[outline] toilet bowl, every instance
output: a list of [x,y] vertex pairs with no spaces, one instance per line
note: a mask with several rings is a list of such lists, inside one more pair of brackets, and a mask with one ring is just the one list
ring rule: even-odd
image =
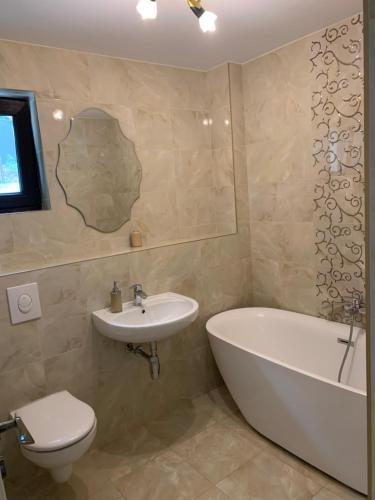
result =
[[80,458],[89,448],[95,438],[97,423],[94,411],[90,406],[71,395],[68,391],[62,391],[33,402],[13,412],[12,416],[20,416],[36,443],[21,445],[21,452],[29,460],[40,467],[48,469],[54,480],[60,483],[67,481],[72,473],[72,464]]

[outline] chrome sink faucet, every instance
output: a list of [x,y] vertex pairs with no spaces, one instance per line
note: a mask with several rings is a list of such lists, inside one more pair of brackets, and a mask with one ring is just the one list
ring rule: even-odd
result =
[[143,290],[143,288],[141,284],[135,284],[131,286],[130,289],[134,290],[134,305],[137,306],[142,307],[143,303],[142,305],[143,299],[147,299],[147,295]]

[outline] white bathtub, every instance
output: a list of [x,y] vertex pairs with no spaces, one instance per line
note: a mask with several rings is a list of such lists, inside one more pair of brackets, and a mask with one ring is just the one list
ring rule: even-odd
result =
[[366,378],[365,331],[356,327],[353,339],[356,345],[350,350],[341,385],[337,383],[338,371],[346,346],[337,342],[338,337],[349,338],[349,326],[299,314],[274,309],[260,308],[246,308],[224,312],[215,316],[206,323],[210,342],[217,364],[227,386],[245,418],[257,431],[304,460],[342,482],[363,493],[367,493]]

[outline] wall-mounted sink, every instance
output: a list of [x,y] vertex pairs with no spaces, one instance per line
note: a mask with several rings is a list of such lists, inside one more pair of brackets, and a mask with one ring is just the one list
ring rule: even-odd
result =
[[199,309],[199,305],[195,300],[185,296],[173,293],[164,293],[157,295],[151,296],[143,300],[142,306],[135,306],[133,302],[128,302],[123,304],[123,311],[119,313],[112,313],[108,308],[97,311],[93,313],[93,318],[94,324],[100,333],[112,339],[127,343],[138,343],[155,342],[171,336],[186,327],[196,319]]

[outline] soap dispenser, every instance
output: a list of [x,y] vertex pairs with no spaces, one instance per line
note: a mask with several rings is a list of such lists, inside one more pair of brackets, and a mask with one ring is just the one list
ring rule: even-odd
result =
[[114,285],[112,290],[111,293],[111,304],[110,309],[112,313],[115,313],[122,312],[123,308],[122,307],[122,301],[121,290],[118,286],[118,285],[117,281],[114,281]]

